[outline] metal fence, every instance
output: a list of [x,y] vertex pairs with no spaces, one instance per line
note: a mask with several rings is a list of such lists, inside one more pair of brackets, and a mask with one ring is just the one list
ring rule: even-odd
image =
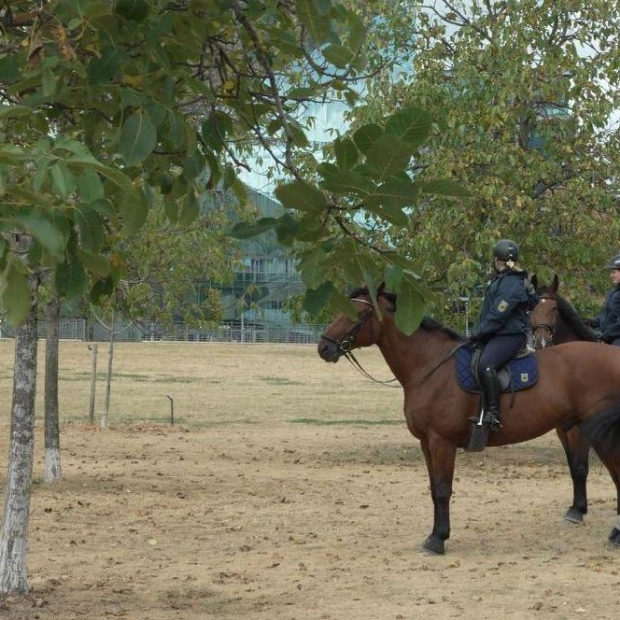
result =
[[[222,326],[215,328],[191,328],[180,325],[165,331],[154,328],[146,328],[133,323],[117,323],[114,329],[115,341],[128,342],[163,341],[258,343],[316,343],[324,330],[326,325],[312,324],[277,326],[261,326],[251,325],[243,327]],[[110,340],[110,331],[97,322],[91,322],[84,319],[62,319],[59,325],[60,339],[100,342]],[[0,338],[13,338],[15,329],[6,322],[0,324]],[[40,321],[38,325],[38,337],[44,340],[47,336],[48,326],[47,321]]]

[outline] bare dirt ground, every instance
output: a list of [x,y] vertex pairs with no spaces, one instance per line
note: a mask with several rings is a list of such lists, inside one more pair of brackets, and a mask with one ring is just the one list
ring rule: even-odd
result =
[[[169,345],[165,343],[118,345],[109,429],[84,424],[88,400],[89,353],[84,343],[63,343],[61,351],[62,481],[53,485],[42,484],[43,431],[38,410],[36,458],[32,493],[28,563],[31,594],[0,601],[0,617],[9,620],[58,620],[123,618],[127,620],[355,620],[587,618],[616,619],[620,608],[620,552],[607,548],[607,535],[616,521],[615,490],[605,470],[593,456],[589,487],[591,509],[583,526],[562,521],[571,494],[570,481],[559,442],[553,434],[522,445],[487,450],[481,454],[459,453],[452,509],[452,534],[444,557],[429,556],[420,549],[432,526],[432,508],[424,463],[417,441],[408,434],[401,413],[401,392],[370,383],[344,362],[332,367],[319,360],[313,347],[248,345]],[[12,343],[0,342],[0,452],[7,455]],[[390,378],[378,352],[365,351],[360,360],[379,378]],[[177,424],[169,425],[167,395],[173,395]]]

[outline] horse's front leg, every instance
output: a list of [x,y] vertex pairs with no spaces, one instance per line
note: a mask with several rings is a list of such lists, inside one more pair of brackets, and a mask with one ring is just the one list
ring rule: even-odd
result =
[[431,493],[434,509],[434,518],[432,534],[424,541],[423,548],[428,551],[438,554],[442,554],[446,551],[444,541],[450,537],[450,509],[449,504],[451,499],[456,455],[456,445],[438,436],[430,436],[421,440],[421,445],[425,458],[429,476]]

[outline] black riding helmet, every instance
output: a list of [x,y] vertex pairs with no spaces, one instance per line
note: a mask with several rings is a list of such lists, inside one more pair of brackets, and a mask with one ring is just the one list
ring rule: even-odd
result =
[[[519,256],[519,249],[516,243],[509,239],[502,239],[496,243],[493,249],[493,256],[498,259],[504,261],[517,261]],[[618,257],[620,265],[620,254]]]
[[612,258],[607,266],[607,268],[612,269],[620,269],[620,253]]

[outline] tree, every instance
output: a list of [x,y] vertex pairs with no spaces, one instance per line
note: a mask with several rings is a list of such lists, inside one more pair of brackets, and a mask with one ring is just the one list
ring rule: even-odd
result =
[[[432,133],[419,162],[426,174],[452,177],[469,189],[472,197],[459,204],[438,196],[426,196],[411,213],[408,223],[390,234],[397,248],[417,263],[420,275],[439,295],[429,295],[430,308],[439,313],[451,313],[460,294],[475,294],[490,265],[490,249],[497,238],[510,237],[520,242],[525,266],[549,278],[557,270],[569,297],[579,301],[583,309],[593,311],[600,300],[587,294],[603,289],[604,261],[617,252],[620,223],[618,216],[618,131],[613,119],[619,104],[618,44],[616,34],[620,25],[616,3],[602,0],[578,6],[574,3],[531,0],[494,3],[470,0],[438,3],[417,12],[407,45],[412,57],[408,70],[383,74],[382,78],[369,83],[364,105],[356,109],[355,123],[362,124],[414,103],[432,112],[434,125],[441,131]],[[384,16],[400,25],[404,3],[398,3],[397,10]],[[411,1],[411,12],[420,5]]]
[[[162,200],[171,223],[189,223],[198,215],[200,194],[232,189],[243,200],[244,190],[236,178],[234,166],[244,166],[243,156],[257,139],[286,170],[292,169],[295,151],[309,144],[294,114],[299,105],[337,90],[344,98],[356,96],[347,84],[358,76],[365,30],[358,15],[329,0],[318,5],[311,0],[280,1],[200,0],[190,3],[161,0],[54,0],[44,3],[33,1],[6,2],[0,10],[0,190],[4,202],[0,215],[0,301],[14,324],[28,325],[33,303],[28,280],[42,268],[51,273],[60,299],[73,300],[88,292],[93,302],[110,293],[123,276],[123,266],[114,247],[139,231],[153,205]],[[27,589],[25,565],[5,556],[0,565],[0,593]],[[12,413],[14,425],[25,415],[24,434],[30,437],[20,443],[31,459],[32,409],[14,398]],[[14,532],[27,532],[27,510],[19,510],[19,528],[5,527],[0,548],[7,554],[22,548]],[[17,486],[22,494],[27,493],[30,472],[22,467],[7,479],[7,498]],[[19,366],[14,383],[34,391],[36,375]],[[21,255],[14,248],[27,239],[29,251]],[[276,153],[269,148],[275,138],[284,148]],[[12,450],[20,450],[19,436],[13,437]]]
[[37,347],[37,290],[39,283],[38,273],[32,273],[27,282],[31,296],[31,306],[26,318],[16,329],[15,348],[14,382],[11,415],[10,449],[0,547],[0,592],[25,591],[28,587],[26,565],[34,437],[34,416],[36,389]]

